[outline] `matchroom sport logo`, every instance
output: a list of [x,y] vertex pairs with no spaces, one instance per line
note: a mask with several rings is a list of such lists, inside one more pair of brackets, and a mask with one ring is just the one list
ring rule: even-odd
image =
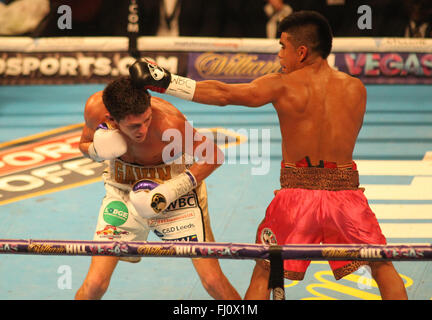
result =
[[[79,149],[79,144],[83,123],[60,128],[0,144],[0,206],[10,203],[45,194],[80,186],[102,180],[101,176],[106,167],[105,163],[99,163],[84,157]],[[245,142],[247,138],[229,130],[218,128],[200,129],[201,130],[213,132],[215,141],[220,147],[225,148]],[[219,141],[215,136],[222,137]]]

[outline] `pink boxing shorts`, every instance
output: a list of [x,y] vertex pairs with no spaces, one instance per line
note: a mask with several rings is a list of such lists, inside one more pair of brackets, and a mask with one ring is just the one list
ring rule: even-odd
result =
[[[281,189],[269,205],[264,219],[258,228],[256,243],[285,245],[286,244],[386,244],[386,240],[362,190],[358,188],[358,174],[355,163],[345,166],[337,166],[333,163],[323,161],[320,168],[303,165],[305,161],[296,162],[295,167],[283,163],[281,174]],[[284,277],[293,280],[302,280],[311,261],[303,260],[284,260]],[[366,261],[328,261],[336,281],[357,270],[361,265],[368,264]]]

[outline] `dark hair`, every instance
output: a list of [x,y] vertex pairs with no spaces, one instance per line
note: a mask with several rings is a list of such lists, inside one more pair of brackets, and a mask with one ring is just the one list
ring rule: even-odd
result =
[[107,85],[103,92],[103,101],[109,113],[116,121],[120,121],[128,115],[138,115],[144,113],[150,105],[150,94],[146,89],[142,88],[138,89],[133,86],[130,77],[120,77]]
[[332,48],[332,42],[333,36],[331,28],[327,19],[316,11],[299,11],[291,14],[283,19],[280,23],[278,28],[280,33],[285,32],[289,33],[292,37],[295,46],[305,45],[313,51],[318,53],[322,58],[326,59],[330,53]]

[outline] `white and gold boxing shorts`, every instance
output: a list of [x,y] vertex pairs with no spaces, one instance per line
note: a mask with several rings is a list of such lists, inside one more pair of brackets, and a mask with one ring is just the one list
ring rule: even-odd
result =
[[[109,168],[103,175],[106,193],[100,208],[95,234],[93,240],[98,241],[114,240],[123,241],[146,241],[151,230],[163,241],[214,241],[209,218],[206,186],[204,181],[193,190],[170,204],[165,211],[156,218],[144,219],[138,215],[129,199],[129,193],[134,183],[140,179],[168,180],[183,172],[187,167],[182,164],[173,164],[148,167],[131,164],[117,159],[109,161]],[[133,261],[139,261],[139,258],[129,257],[120,260]]]

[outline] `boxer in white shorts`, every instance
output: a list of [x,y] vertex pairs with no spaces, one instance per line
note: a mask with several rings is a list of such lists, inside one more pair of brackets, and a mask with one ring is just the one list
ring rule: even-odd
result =
[[[212,141],[198,134],[180,111],[163,99],[153,97],[145,90],[135,88],[128,77],[122,77],[109,84],[103,91],[93,94],[87,101],[84,112],[85,123],[80,140],[80,149],[84,155],[100,162],[104,161],[108,163],[108,170],[103,175],[106,192],[99,214],[94,240],[145,241],[151,229],[163,240],[192,241],[214,241],[207,212],[207,203],[204,179],[220,166],[224,157],[222,152]],[[87,276],[75,296],[76,299],[100,299],[106,291],[119,258],[114,256],[93,256]],[[192,262],[205,289],[214,299],[242,299],[222,272],[218,260],[194,258]],[[140,259],[125,258],[126,261],[136,262]],[[173,134],[166,139],[166,132]],[[188,132],[192,132],[193,136],[188,138]],[[176,159],[175,155],[184,155]]]
[[[128,163],[119,159],[109,160],[109,168],[103,175],[106,192],[99,214],[94,240],[99,241],[107,240],[136,241],[146,241],[151,229],[161,240],[172,241],[214,241],[208,214],[207,195],[205,181],[201,182],[197,187],[168,205],[163,215],[148,219],[141,217],[136,211],[129,198],[129,194],[132,189],[132,185],[139,181],[154,181],[158,184],[177,176],[185,171],[190,165],[172,163],[171,164],[146,167]],[[131,262],[140,262],[140,257],[124,257],[119,259]],[[132,172],[132,175],[126,176],[126,172]],[[183,154],[183,163],[187,161]]]

